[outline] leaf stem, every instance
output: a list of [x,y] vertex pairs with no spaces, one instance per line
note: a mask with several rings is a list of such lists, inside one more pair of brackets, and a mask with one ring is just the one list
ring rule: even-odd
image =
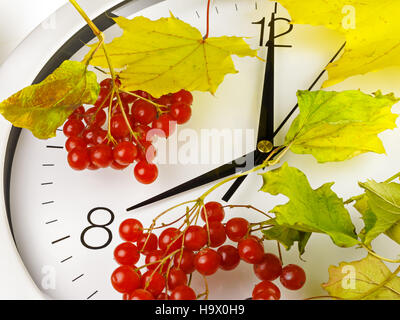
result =
[[396,264],[400,263],[400,260],[396,260],[385,258],[377,254],[371,249],[367,246],[365,244],[361,243],[361,246],[365,249],[373,256],[383,261]]
[[206,34],[203,39],[205,40],[208,39],[209,35],[210,27],[210,12],[211,0],[208,0],[207,9],[207,18],[206,27],[207,29]]

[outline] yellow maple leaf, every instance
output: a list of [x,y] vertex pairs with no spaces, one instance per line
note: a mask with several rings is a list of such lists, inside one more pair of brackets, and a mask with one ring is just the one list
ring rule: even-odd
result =
[[329,78],[322,86],[327,87],[340,82],[350,77],[376,71],[394,66],[400,66],[400,20],[398,16],[400,9],[400,1],[392,0],[309,0],[305,1],[291,0],[276,0],[288,10],[292,18],[292,23],[297,24],[321,25],[340,32],[345,35],[347,41],[345,51],[341,58],[328,66]]
[[[140,16],[130,20],[120,16],[114,20],[124,32],[122,36],[114,39],[111,43],[107,44],[106,48],[114,67],[122,70],[120,74],[123,90],[144,90],[156,97],[183,89],[191,91],[207,91],[214,93],[222,82],[226,74],[237,73],[231,56],[236,55],[242,57],[248,56],[257,57],[257,51],[251,49],[247,43],[241,37],[224,37],[203,39],[200,31],[186,23],[172,16],[154,21]],[[94,56],[90,63],[95,66],[107,68],[108,66],[104,52],[100,49]],[[90,58],[91,50],[85,59]],[[93,51],[97,45],[91,46]]]

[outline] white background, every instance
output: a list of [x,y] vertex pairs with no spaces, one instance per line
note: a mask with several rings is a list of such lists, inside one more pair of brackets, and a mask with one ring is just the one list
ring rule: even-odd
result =
[[[0,64],[5,61],[14,49],[30,32],[50,15],[58,8],[67,2],[67,0],[0,0]],[[14,248],[10,240],[8,231],[4,223],[5,217],[1,217],[0,222],[0,253],[1,257],[0,268],[0,299],[30,299],[40,297],[34,287],[26,286],[26,280],[23,275],[22,264],[18,257],[14,253]],[[0,133],[4,135],[5,127],[9,125],[1,118],[0,125]],[[13,275],[9,274],[9,270],[13,270]]]
[[0,0],[0,65],[17,45],[38,25],[54,12],[59,7],[67,2],[67,0]]

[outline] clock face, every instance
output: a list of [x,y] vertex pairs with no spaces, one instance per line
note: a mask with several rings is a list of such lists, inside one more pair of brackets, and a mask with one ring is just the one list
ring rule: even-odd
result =
[[[264,77],[265,63],[254,58],[234,59],[239,75],[228,75],[215,95],[195,92],[192,119],[167,140],[159,139],[157,143],[159,170],[159,179],[147,187],[134,180],[132,167],[122,171],[107,170],[76,172],[69,167],[64,146],[66,139],[61,130],[54,139],[44,141],[35,139],[29,131],[22,130],[16,144],[9,187],[10,195],[10,218],[17,247],[25,265],[38,287],[49,297],[59,299],[120,299],[121,295],[111,287],[110,276],[117,265],[113,258],[113,250],[121,241],[117,230],[123,220],[133,217],[141,220],[146,227],[157,214],[178,203],[196,198],[212,185],[205,186],[128,213],[126,208],[189,180],[255,149]],[[279,125],[296,103],[296,90],[307,89],[342,45],[344,40],[338,35],[325,29],[296,25],[291,32],[277,39],[277,44],[292,46],[276,48],[275,69],[275,127]],[[361,192],[356,183],[371,178],[381,181],[392,175],[400,160],[399,130],[393,130],[381,135],[388,155],[365,154],[347,162],[319,165],[311,156],[287,155],[285,161],[307,173],[313,188],[327,182],[336,181],[333,190],[346,199]],[[219,0],[213,2],[211,14],[211,36],[233,35],[244,36],[253,48],[260,48],[261,38],[268,39],[268,23],[275,6],[273,2],[249,0]],[[302,292],[284,292],[283,298],[292,299],[323,294],[319,284],[327,280],[327,267],[345,259],[361,258],[364,253],[350,249],[342,250],[332,245],[329,237],[313,234],[303,259],[308,262],[300,262],[296,250],[283,253],[284,262],[300,264],[306,271],[308,280]],[[167,16],[170,10],[178,18],[204,31],[206,9],[204,0],[172,0],[158,2],[137,12],[134,5],[121,11],[128,18],[141,15],[154,19]],[[218,273],[210,278],[210,299],[244,299],[250,296],[256,279],[249,265],[242,263],[235,271]],[[261,185],[260,176],[252,175],[246,181],[229,202],[233,204],[251,204],[265,211],[285,202],[284,196],[275,197],[257,191]],[[359,89],[360,84],[370,91],[378,89],[366,78],[361,81],[346,81],[339,89]],[[226,212],[230,216],[241,216],[257,222],[259,217],[245,210],[235,209]],[[118,27],[113,26],[105,31],[107,41],[122,34]],[[383,254],[390,253],[390,244],[378,239],[376,246]],[[283,20],[276,24],[276,34],[285,33],[289,24]],[[226,190],[226,186],[212,194],[210,200],[219,201]],[[72,60],[81,60],[88,50],[82,47],[73,55]],[[194,276],[193,286],[201,291],[203,287],[202,278]],[[272,241],[264,244],[268,252],[276,253],[276,244]],[[281,143],[290,124],[281,130],[275,141]],[[289,14],[279,6],[277,16],[289,19]],[[169,222],[183,213],[176,212],[167,217]],[[268,49],[261,47],[260,56],[265,57]],[[11,139],[15,139],[20,131],[14,128]],[[382,82],[381,88],[390,90],[390,84]],[[359,219],[355,218],[354,223],[359,226]],[[316,85],[318,89],[323,80]],[[264,30],[262,21],[265,17]]]

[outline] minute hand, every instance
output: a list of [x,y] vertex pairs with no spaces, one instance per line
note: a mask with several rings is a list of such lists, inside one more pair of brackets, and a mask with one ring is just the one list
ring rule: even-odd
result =
[[[274,94],[275,86],[274,84],[275,74],[275,17],[276,11],[274,11],[271,16],[269,40],[267,47],[268,47],[267,62],[265,70],[265,74],[262,99],[258,132],[257,143],[261,141],[270,141],[273,145],[274,131]],[[234,181],[234,182],[222,198],[224,201],[228,202],[236,191],[248,176],[242,176]],[[258,150],[256,150],[255,161],[254,165],[260,165],[265,158],[265,155]]]

